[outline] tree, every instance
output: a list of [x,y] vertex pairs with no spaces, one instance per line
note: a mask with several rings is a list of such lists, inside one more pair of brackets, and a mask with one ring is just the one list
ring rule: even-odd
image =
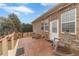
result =
[[15,31],[19,32],[23,31],[21,32],[32,32],[32,25],[30,24],[25,24],[24,22],[22,25],[18,17],[17,18],[17,14],[16,16],[13,12],[12,14],[9,14],[7,18],[5,17],[0,17],[0,36],[6,35],[11,33]]
[[4,17],[0,17],[0,36],[4,35],[4,34],[8,35],[7,34],[12,32],[13,28],[13,25],[9,19],[9,18]]
[[7,18],[5,17],[0,17],[0,36],[6,35],[11,33],[15,31],[20,32],[21,30],[21,23],[19,19],[16,15],[12,13],[13,14],[9,14]]
[[32,25],[31,24],[27,24],[23,23],[22,26],[22,32],[32,32]]
[[13,25],[13,26],[15,30],[15,31],[20,32],[21,30],[21,23],[19,19],[16,14],[12,13],[13,14],[9,14],[8,17]]

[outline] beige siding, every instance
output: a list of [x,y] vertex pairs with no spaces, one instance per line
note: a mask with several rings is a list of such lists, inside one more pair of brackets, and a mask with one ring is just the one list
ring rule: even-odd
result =
[[[44,31],[41,30],[41,22],[48,22],[49,24],[49,30],[48,31],[49,35],[50,35],[49,31],[50,33],[50,22],[54,20],[59,20],[59,34],[60,38],[63,34],[62,32],[61,34],[61,14],[66,11],[70,10],[74,8],[76,8],[77,12],[77,16],[76,20],[77,18],[76,29],[76,35],[74,34],[75,35],[70,34],[74,37],[76,36],[79,37],[79,4],[75,3],[72,3],[71,5],[64,7],[64,5],[61,5],[62,8],[58,11],[57,11],[52,14],[51,14],[47,17],[42,20],[37,19],[40,21],[33,22],[33,31],[37,33],[42,34]],[[66,5],[66,4],[65,3],[65,5]],[[60,7],[59,6],[59,8],[60,8]],[[55,7],[55,9],[56,9],[56,8]],[[42,16],[42,18],[43,18],[43,17]]]

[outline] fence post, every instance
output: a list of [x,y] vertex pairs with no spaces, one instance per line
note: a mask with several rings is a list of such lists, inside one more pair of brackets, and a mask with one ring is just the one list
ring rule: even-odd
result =
[[27,33],[27,38],[28,36],[28,31]]
[[31,31],[30,33],[30,38],[31,36]]
[[28,38],[29,36],[29,31],[28,33]]
[[29,33],[29,38],[30,36],[30,31]]
[[7,37],[6,37],[2,39],[2,52],[4,56],[7,56],[8,54],[8,43],[7,39],[8,41]]
[[11,45],[13,46],[11,46],[13,50],[15,44],[14,37],[14,32],[12,35],[11,41]]

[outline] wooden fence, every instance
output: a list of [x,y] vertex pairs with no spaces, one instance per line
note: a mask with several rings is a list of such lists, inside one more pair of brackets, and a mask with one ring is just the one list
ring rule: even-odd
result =
[[32,32],[25,32],[24,34],[23,32],[23,37],[32,37]]
[[13,33],[11,34],[6,36],[2,38],[0,38],[0,55],[2,55],[7,56],[8,54],[8,50],[10,50],[14,48],[16,43],[17,39],[22,38],[22,33]]

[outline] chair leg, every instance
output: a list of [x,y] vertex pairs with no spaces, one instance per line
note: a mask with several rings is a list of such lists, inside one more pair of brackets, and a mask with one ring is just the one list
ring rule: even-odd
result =
[[53,47],[54,51],[56,51],[58,45],[56,44],[54,44]]

